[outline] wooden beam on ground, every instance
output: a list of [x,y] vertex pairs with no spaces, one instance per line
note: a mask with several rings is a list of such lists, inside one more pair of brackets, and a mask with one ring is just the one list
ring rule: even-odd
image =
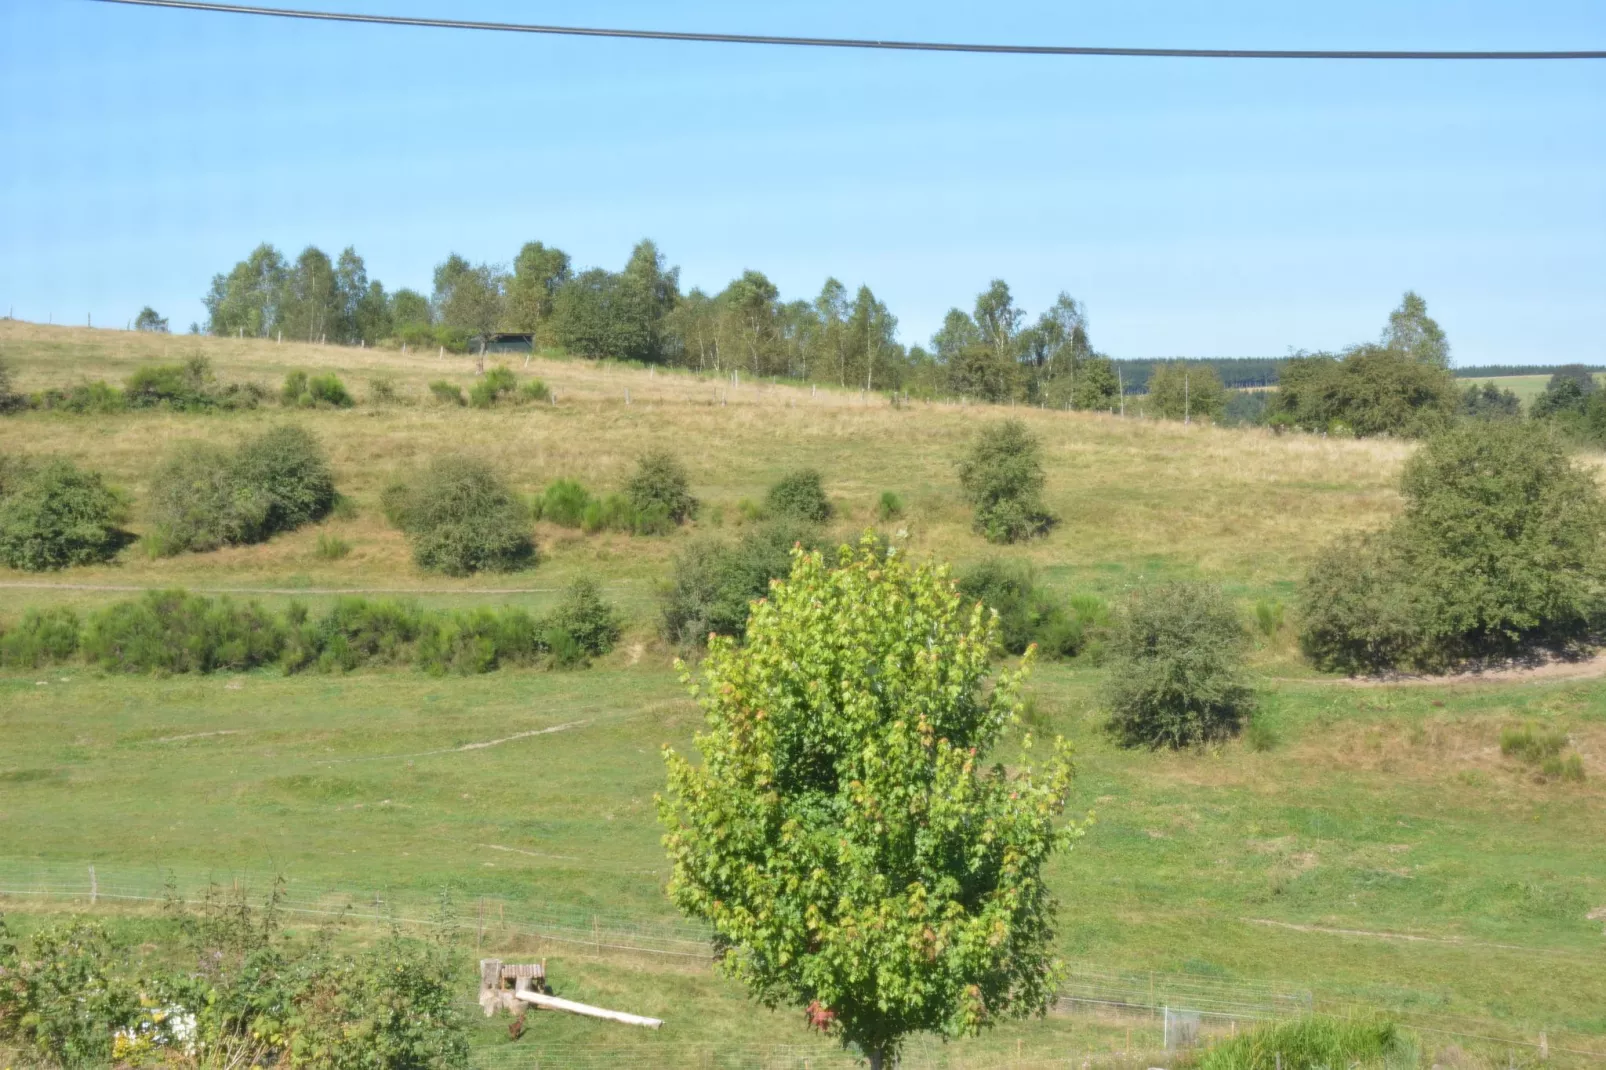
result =
[[639,1026],[656,1029],[664,1025],[663,1020],[605,1009],[537,992],[526,991],[516,993],[515,998],[543,1009],[557,1010]]

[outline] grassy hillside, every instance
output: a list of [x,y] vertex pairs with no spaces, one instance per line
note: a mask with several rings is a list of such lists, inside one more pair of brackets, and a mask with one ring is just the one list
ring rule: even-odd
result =
[[[550,360],[529,367],[558,392],[558,404],[484,413],[423,403],[429,379],[473,380],[470,361],[424,355],[0,324],[0,349],[22,390],[125,375],[143,361],[208,355],[221,377],[276,384],[289,369],[337,370],[360,397],[369,376],[391,375],[415,403],[341,411],[92,417],[34,413],[0,419],[0,451],[59,451],[106,472],[140,501],[155,457],[181,438],[225,441],[290,418],[322,437],[359,514],[247,548],[150,561],[133,546],[117,564],[42,576],[0,571],[0,623],[39,603],[102,604],[124,587],[263,588],[265,601],[321,601],[336,589],[404,589],[433,604],[546,603],[569,576],[596,575],[632,620],[622,647],[589,671],[433,679],[410,671],[126,679],[73,669],[0,675],[0,887],[23,888],[55,873],[76,881],[92,862],[105,880],[158,889],[164,868],[193,883],[212,875],[285,873],[293,889],[334,889],[421,902],[446,884],[512,913],[543,914],[571,927],[689,935],[667,905],[652,797],[663,781],[660,744],[688,748],[698,720],[653,632],[654,594],[676,549],[695,534],[734,529],[739,506],[793,466],[819,467],[849,534],[870,525],[882,490],[901,493],[908,515],[884,527],[916,551],[963,563],[999,553],[970,532],[952,466],[978,422],[1010,411],[931,404],[895,409],[880,397]],[[1096,665],[1040,666],[1032,686],[1033,724],[1073,740],[1081,768],[1072,812],[1097,811],[1094,828],[1055,869],[1063,955],[1085,976],[1175,976],[1226,988],[1257,983],[1312,993],[1320,1007],[1384,1007],[1418,1026],[1430,1049],[1506,1050],[1461,1035],[1506,1037],[1593,1052],[1606,1050],[1606,973],[1598,908],[1606,907],[1606,688],[1584,681],[1360,687],[1317,677],[1296,659],[1287,630],[1258,640],[1254,660],[1274,743],[1262,752],[1241,743],[1178,755],[1116,750],[1099,730]],[[1290,599],[1305,560],[1336,533],[1382,524],[1398,506],[1393,485],[1408,446],[1015,409],[1045,440],[1049,504],[1064,520],[1046,539],[1004,554],[1031,560],[1055,588],[1113,595],[1145,577],[1196,576],[1222,581],[1237,597]],[[456,580],[417,574],[376,504],[392,475],[441,450],[493,457],[525,491],[564,475],[616,490],[640,451],[668,447],[686,461],[705,509],[694,530],[663,538],[592,536],[541,526],[542,565],[527,573]],[[825,1051],[791,1014],[756,1013],[736,989],[694,962],[551,943],[538,949],[506,925],[489,926],[484,949],[547,955],[562,993],[670,1018],[664,1034],[627,1036],[547,1015],[538,1034],[564,1065],[707,1065],[744,1045],[795,1045],[820,1067]],[[917,1051],[919,1066],[1122,1049],[1132,1019],[1057,1015],[977,1042]],[[1567,730],[1587,765],[1585,782],[1543,782],[1498,748],[1501,728],[1530,720]],[[320,532],[337,532],[356,546],[344,561],[321,562],[312,551]],[[1154,1046],[1153,1023],[1141,1018],[1137,1045]],[[488,1026],[487,1050],[508,1042]]]

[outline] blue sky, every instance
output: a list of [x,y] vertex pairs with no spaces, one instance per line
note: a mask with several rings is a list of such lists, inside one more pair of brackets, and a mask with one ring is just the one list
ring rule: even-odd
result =
[[[385,285],[427,289],[432,267],[449,252],[506,263],[526,239],[559,244],[581,265],[621,266],[634,240],[653,236],[687,284],[716,290],[747,266],[767,272],[788,298],[814,295],[827,274],[871,286],[899,317],[904,342],[925,342],[945,311],[1001,276],[1034,316],[1063,289],[1087,304],[1094,344],[1115,356],[1283,354],[1291,348],[1334,348],[1375,337],[1403,289],[1418,289],[1449,334],[1457,363],[1606,361],[1606,63],[1340,63],[990,57],[648,43],[313,24],[120,7],[81,0],[3,0],[0,4],[0,311],[38,321],[121,324],[148,302],[182,328],[198,318],[208,281],[266,239],[292,255],[311,242],[332,253],[351,243]],[[656,28],[1035,43],[1288,48],[1605,48],[1606,5],[1596,0],[1356,2],[849,3],[827,0],[805,4],[304,0],[296,4],[393,13]]]

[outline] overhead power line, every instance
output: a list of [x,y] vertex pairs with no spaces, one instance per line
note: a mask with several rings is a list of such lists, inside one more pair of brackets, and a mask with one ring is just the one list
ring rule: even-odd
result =
[[1489,51],[1201,49],[988,44],[668,31],[492,22],[291,9],[183,0],[98,0],[102,2],[137,6],[272,17],[317,21],[532,34],[705,43],[1016,55],[1231,59],[1400,60],[1573,60],[1606,59],[1606,50],[1530,51]]

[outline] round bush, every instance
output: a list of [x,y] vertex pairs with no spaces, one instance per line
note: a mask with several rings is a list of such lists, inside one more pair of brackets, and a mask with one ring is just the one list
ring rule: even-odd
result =
[[769,489],[766,500],[768,514],[778,518],[787,517],[810,523],[825,523],[832,516],[833,508],[824,491],[820,473],[812,469],[805,469],[788,474]]
[[1056,520],[1041,503],[1041,493],[1045,482],[1038,439],[1019,420],[1008,420],[983,429],[958,467],[960,480],[966,498],[974,510],[974,528],[990,542],[1011,544],[1044,533]]
[[526,507],[486,462],[463,456],[444,456],[435,459],[415,480],[386,492],[386,511],[412,540],[415,563],[422,569],[460,576],[480,571],[509,571],[535,564],[536,550],[529,531],[530,520]]
[[634,509],[640,514],[657,508],[677,525],[696,515],[698,503],[690,491],[688,474],[678,460],[667,452],[658,451],[642,456],[636,471],[627,483],[625,493]]
[[1605,616],[1606,507],[1591,475],[1573,464],[1562,442],[1544,427],[1512,421],[1468,421],[1431,440],[1408,461],[1401,481],[1406,510],[1390,528],[1361,540],[1339,543],[1316,561],[1306,579],[1302,599],[1301,646],[1320,667],[1353,671],[1408,667],[1436,671],[1470,659],[1515,656],[1542,648],[1564,648],[1595,636]]
[[55,459],[36,467],[19,467],[6,475],[7,490],[0,502],[0,561],[11,568],[30,571],[50,570],[110,560],[127,540],[119,525],[127,512],[122,497],[104,484],[99,473],[82,471],[66,460]]
[[793,547],[801,543],[805,549],[814,549],[818,534],[810,527],[791,521],[773,521],[747,529],[734,545],[711,540],[692,541],[675,559],[671,586],[665,591],[660,627],[663,638],[672,644],[690,647],[705,644],[711,632],[740,638],[745,632],[751,603],[767,595],[772,580],[784,578],[791,572]]
[[1111,716],[1108,727],[1121,745],[1178,748],[1231,737],[1255,708],[1253,691],[1241,679],[1241,656],[1245,636],[1237,614],[1218,588],[1206,584],[1171,583],[1138,589],[1118,619],[1110,645],[1112,660],[1104,697]]
[[285,425],[245,441],[232,453],[210,445],[194,443],[181,446],[168,457],[154,475],[147,510],[152,523],[151,549],[158,554],[213,550],[220,546],[261,542],[275,534],[324,518],[334,507],[337,497],[330,467],[316,439],[303,429]]

